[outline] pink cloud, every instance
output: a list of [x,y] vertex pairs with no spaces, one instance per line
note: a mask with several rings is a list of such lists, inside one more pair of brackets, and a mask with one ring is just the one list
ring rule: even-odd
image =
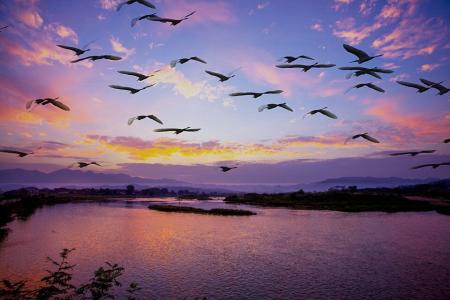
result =
[[439,67],[441,65],[439,64],[425,64],[421,65],[421,66],[419,70],[423,72],[429,72]]
[[42,26],[44,21],[43,20],[43,19],[38,12],[39,11],[31,10],[24,10],[26,11],[21,11],[17,13],[17,18],[22,22],[28,26],[36,29]]

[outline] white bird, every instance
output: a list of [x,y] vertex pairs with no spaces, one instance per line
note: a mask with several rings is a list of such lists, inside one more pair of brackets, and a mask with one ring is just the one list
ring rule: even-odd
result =
[[436,95],[443,95],[450,91],[450,88],[448,88],[440,84],[443,82],[437,83],[421,78],[420,81],[428,86],[429,86],[438,90],[440,92]]
[[374,58],[382,56],[383,54],[372,56],[370,56],[365,52],[352,46],[345,44],[343,44],[344,49],[348,52],[358,57],[358,59],[351,62],[356,62],[359,64],[372,60]]
[[180,19],[177,19],[162,17],[157,16],[159,15],[153,14],[146,15],[132,19],[131,24],[132,27],[134,27],[138,21],[146,19],[146,20],[164,23],[171,23],[172,26],[175,26],[181,22],[188,19],[191,15],[192,15],[197,11],[193,11]]
[[296,60],[301,58],[311,60],[316,60],[313,58],[308,56],[302,55],[298,55],[300,56],[285,56],[279,59],[279,61],[284,59],[286,63],[290,63]]
[[361,133],[363,134],[358,134],[353,136],[349,138],[345,141],[345,145],[349,140],[360,138],[360,137],[365,139],[373,143],[381,143],[378,140],[368,135],[368,133]]
[[28,152],[23,151],[8,149],[0,149],[0,152],[6,153],[17,154],[19,158],[20,157],[25,157],[25,156],[33,154],[33,152],[31,151],[26,151]]
[[312,110],[304,115],[303,118],[304,118],[309,115],[313,115],[319,113],[333,119],[337,119],[338,117],[334,114],[327,110],[327,107],[324,107],[324,108],[313,110]]
[[230,73],[227,75],[226,75],[219,73],[211,71],[205,70],[206,73],[213,76],[218,77],[220,82],[223,82],[228,80],[235,76],[235,74],[231,73]]
[[348,70],[353,71],[346,76],[347,80],[353,76],[357,77],[365,74],[370,75],[379,79],[382,79],[380,75],[376,74],[378,73],[382,73],[386,74],[395,72],[393,70],[383,69],[375,67],[374,68],[356,67],[340,67],[339,70]]
[[145,86],[142,88],[138,89],[130,87],[117,85],[110,85],[108,86],[114,89],[124,90],[128,91],[132,94],[135,94],[143,90],[151,87],[155,85],[156,84],[153,84]]
[[400,152],[388,154],[391,156],[400,156],[405,155],[416,156],[420,154],[428,154],[433,153],[437,150],[424,150],[420,151],[414,151]]
[[183,132],[195,132],[201,130],[200,128],[196,128],[186,127],[184,128],[165,128],[155,129],[154,132],[174,132],[174,134],[178,134],[177,135]]
[[26,103],[26,108],[29,112],[34,106],[35,105],[44,105],[51,104],[61,109],[66,111],[70,111],[70,109],[68,106],[57,100],[60,97],[55,97],[57,98],[47,98],[37,99],[31,100]]
[[293,112],[293,109],[289,107],[286,103],[283,103],[275,104],[272,103],[270,104],[263,105],[258,108],[258,111],[261,112],[266,109],[270,110],[275,108],[280,107],[290,111]]
[[367,87],[379,92],[384,93],[385,91],[385,90],[376,85],[372,83],[361,83],[353,86],[346,90],[345,93],[348,93],[351,89],[356,88],[358,89],[363,87]]
[[92,55],[94,56],[89,56],[75,60],[71,61],[71,63],[76,63],[85,60],[89,60],[94,61],[102,59],[117,61],[117,60],[121,60],[122,58],[117,56],[109,55]]
[[196,56],[193,56],[193,57],[177,59],[170,62],[170,67],[174,68],[178,63],[183,64],[187,62],[192,60],[195,61],[206,64],[208,63],[204,60]]
[[136,3],[140,4],[153,9],[156,9],[156,7],[151,3],[145,0],[128,0],[119,4],[116,9],[118,11],[125,5],[130,5]]
[[271,91],[259,92],[238,92],[229,94],[229,96],[235,97],[238,96],[253,96],[253,98],[257,98],[267,94],[279,94],[283,92],[283,90],[269,90]]
[[78,165],[79,168],[83,168],[88,166],[91,165],[96,165],[101,167],[102,166],[98,163],[94,161],[92,162],[78,162],[74,163],[69,167],[72,167],[76,165]]
[[151,119],[160,124],[163,125],[163,122],[158,118],[154,115],[141,115],[133,117],[128,120],[128,125],[132,125],[132,123],[136,120],[141,120],[147,118]]
[[[156,75],[152,74],[146,75],[136,72],[130,71],[117,71],[118,73],[126,75],[134,76],[138,78],[137,80],[140,81],[142,81]],[[161,70],[155,70],[157,71],[153,71],[153,73],[156,73],[160,71]]]
[[434,169],[438,168],[439,166],[450,165],[450,162],[445,162],[443,163],[426,164],[425,164],[412,167],[411,169],[417,169],[427,167],[432,167]]
[[320,64],[316,62],[316,63],[310,65],[298,64],[286,64],[276,65],[277,68],[299,68],[303,69],[304,72],[306,72],[311,69],[314,68],[330,68],[336,66],[335,64]]

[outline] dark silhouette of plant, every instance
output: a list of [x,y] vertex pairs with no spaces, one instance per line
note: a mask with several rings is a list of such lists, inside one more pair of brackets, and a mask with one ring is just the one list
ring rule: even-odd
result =
[[76,292],[77,295],[82,295],[82,299],[92,299],[96,300],[98,299],[107,298],[114,299],[113,295],[109,293],[110,289],[115,286],[119,286],[123,285],[117,279],[123,274],[124,268],[117,265],[106,262],[106,267],[101,267],[94,272],[94,277],[90,279],[90,282],[81,286]]

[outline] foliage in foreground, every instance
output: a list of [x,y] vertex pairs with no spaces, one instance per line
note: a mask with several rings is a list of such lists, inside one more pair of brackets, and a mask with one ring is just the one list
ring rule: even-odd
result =
[[[48,274],[40,280],[41,285],[35,289],[27,288],[27,281],[12,282],[5,279],[0,282],[0,299],[10,300],[23,299],[114,299],[117,292],[116,288],[120,288],[122,285],[119,279],[123,274],[124,268],[116,264],[107,263],[95,271],[93,276],[88,282],[77,287],[72,284],[72,272],[75,266],[68,262],[68,255],[76,249],[64,249],[60,252],[58,261],[48,257],[48,261],[52,264],[54,270],[47,270]],[[136,283],[131,283],[125,290],[126,297],[130,300],[136,299],[136,294],[140,289]]]

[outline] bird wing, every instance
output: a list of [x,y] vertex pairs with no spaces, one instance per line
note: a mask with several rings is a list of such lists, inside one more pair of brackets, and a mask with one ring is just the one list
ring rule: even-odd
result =
[[158,128],[160,129],[155,129],[154,132],[166,132],[173,131],[177,131],[180,129],[178,128]]
[[161,124],[162,126],[163,124],[163,122],[158,118],[154,115],[152,115],[148,116],[148,117],[156,122]]
[[170,67],[173,68],[174,68],[179,61],[179,59],[175,60],[172,60],[170,63]]
[[74,51],[76,53],[84,52],[84,51],[78,48],[69,46],[62,45],[58,44],[57,46],[64,49]]
[[206,64],[208,63],[204,60],[196,56],[192,57],[189,58],[192,60],[193,60]]
[[378,140],[372,137],[367,134],[363,134],[360,136],[367,140],[374,143],[380,143]]
[[406,155],[410,155],[413,153],[411,152],[398,152],[396,153],[392,153],[388,155],[393,156],[397,156]]
[[188,128],[190,129],[185,129],[185,131],[192,132],[200,131],[202,129],[198,128]]
[[370,75],[376,78],[381,79],[382,79],[381,76],[374,72],[371,71],[365,72],[360,75],[365,74]]
[[257,93],[251,92],[235,92],[237,93],[232,93],[228,95],[231,96],[246,96],[250,95],[253,96]]
[[340,67],[337,69],[342,70],[358,71],[365,71],[369,69],[362,67],[358,67],[354,66],[356,67]]
[[392,70],[377,68],[372,68],[371,70],[374,72],[389,74],[395,72]]
[[101,56],[102,59],[115,60],[113,61],[121,60],[122,58],[117,56],[109,55],[105,55]]
[[333,64],[316,64],[311,67],[316,68],[329,68],[334,67],[337,65]]
[[127,4],[127,1],[125,1],[119,4],[118,5],[116,8],[116,11],[120,11],[123,6]]
[[283,90],[270,90],[272,91],[267,91],[262,94],[278,94],[283,93]]
[[2,149],[0,149],[0,152],[6,153],[17,154],[19,155],[23,153],[22,152],[14,150]]
[[380,92],[384,93],[385,91],[385,90],[372,83],[367,83],[366,86],[379,92]]
[[26,103],[26,108],[27,110],[31,110],[32,107],[36,100],[31,100]]
[[183,17],[183,19],[186,19],[196,13],[196,11],[194,11],[190,13]]
[[320,113],[330,118],[334,119],[338,119],[338,117],[336,115],[325,109],[322,109],[318,111],[320,112]]
[[358,57],[358,59],[364,59],[369,57],[369,55],[365,52],[352,46],[345,44],[343,44],[343,48],[348,52]]
[[314,111],[311,111],[307,113],[303,116],[303,120],[304,119],[309,115],[313,115],[311,113]]
[[88,57],[81,58],[71,61],[71,63],[76,63],[84,60],[91,59],[95,56],[86,56]]
[[133,118],[129,118],[127,123],[129,124],[127,125],[132,125],[132,123],[138,118],[136,117],[131,117]]
[[117,71],[117,72],[122,74],[134,76],[139,77],[145,77],[147,76],[140,73],[128,71]]
[[442,85],[438,83],[433,82],[422,78],[420,78],[420,81],[425,84],[440,91],[441,92],[447,92],[447,88]]
[[301,64],[279,64],[281,65],[276,65],[277,68],[304,68],[308,66]]
[[398,84],[409,87],[412,87],[420,90],[428,88],[424,86],[419,84],[403,81],[396,81]]
[[100,166],[100,167],[102,166],[98,163],[96,162],[92,162],[89,164]]
[[[347,89],[344,93],[345,95],[347,93],[354,88],[356,88],[356,84],[355,86],[353,86]],[[352,72],[351,74],[353,74]]]
[[289,105],[282,103],[284,104],[280,104],[279,107],[281,107],[292,112],[293,112],[293,109],[288,106]]
[[411,169],[417,169],[426,167],[430,167],[434,165],[432,164],[422,164],[424,165],[420,165],[412,167]]
[[264,110],[268,108],[268,105],[262,105],[258,108],[258,112],[262,112]]
[[135,91],[135,89],[130,87],[123,86],[117,85],[110,85],[108,86],[115,89],[126,90],[131,92]]
[[425,84],[429,86],[434,85],[437,83],[421,78],[420,77],[420,81]]
[[216,72],[205,70],[206,73],[213,76],[217,77],[223,80],[227,79],[228,77],[222,74]]
[[156,9],[156,7],[151,3],[145,0],[139,0],[135,1],[143,5],[153,9]]
[[302,58],[312,60],[316,60],[314,58],[307,56],[304,55],[300,55],[299,58]]
[[437,151],[435,150],[424,150],[420,151],[420,153],[433,153]]
[[66,111],[70,111],[70,108],[68,106],[61,102],[57,100],[54,100],[50,101],[51,104],[61,109]]

